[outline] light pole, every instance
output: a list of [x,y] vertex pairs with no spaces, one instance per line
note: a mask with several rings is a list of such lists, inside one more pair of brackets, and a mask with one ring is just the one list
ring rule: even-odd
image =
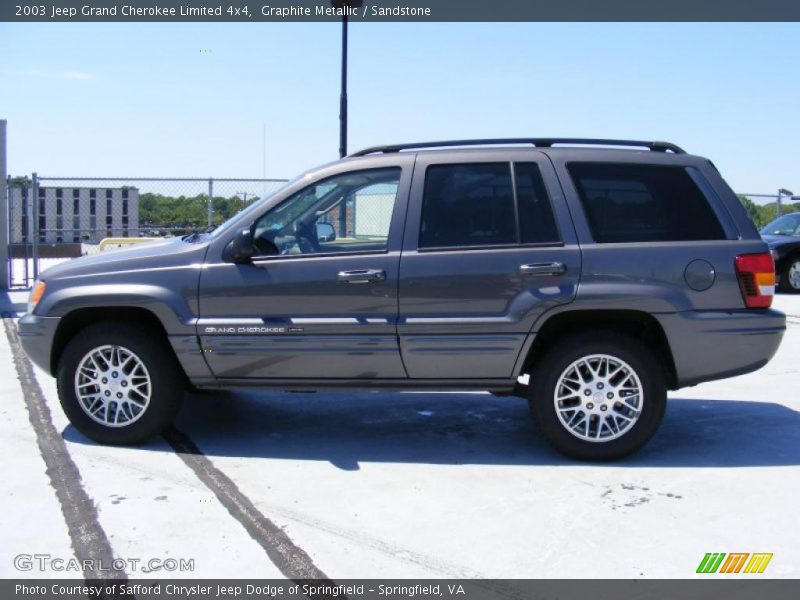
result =
[[238,191],[234,194],[241,197],[244,205],[246,206],[247,204],[248,197],[254,198],[257,196],[255,193]]
[[783,195],[787,196],[791,199],[794,195],[792,192],[784,188],[778,190],[776,210],[776,216],[778,217],[782,216],[782,205],[781,201]]
[[340,112],[339,117],[340,121],[339,152],[340,159],[346,156],[347,150],[347,59],[348,25],[347,8],[360,8],[363,4],[363,0],[331,0],[332,8],[343,10],[342,21],[341,80],[340,105]]

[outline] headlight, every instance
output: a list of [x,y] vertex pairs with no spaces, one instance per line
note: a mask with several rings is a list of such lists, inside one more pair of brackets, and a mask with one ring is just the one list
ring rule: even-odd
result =
[[46,285],[44,281],[36,281],[32,289],[29,299],[28,304],[28,308],[27,313],[32,314],[42,297],[44,293]]

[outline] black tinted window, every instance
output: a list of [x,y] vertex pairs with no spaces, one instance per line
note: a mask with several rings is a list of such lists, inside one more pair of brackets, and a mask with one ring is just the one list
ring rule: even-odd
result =
[[435,165],[428,168],[426,173],[419,247],[450,247],[513,244],[517,242],[516,223],[509,163],[476,163],[470,164]]
[[515,163],[515,178],[519,208],[519,213],[521,240],[523,244],[548,243],[556,242],[560,240],[553,214],[552,209],[539,168],[535,163]]
[[684,168],[680,167],[630,164],[596,163],[572,163],[568,167],[581,199],[595,241],[601,243],[707,240],[725,239],[724,232],[707,200]]

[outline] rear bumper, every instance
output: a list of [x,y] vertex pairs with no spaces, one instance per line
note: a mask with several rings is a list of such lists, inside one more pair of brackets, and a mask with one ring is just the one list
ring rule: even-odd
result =
[[684,387],[707,381],[735,376],[754,371],[766,365],[778,349],[786,327],[785,315],[778,310],[694,311],[654,315],[662,325],[671,348],[677,376],[677,387]]
[[60,321],[59,317],[42,317],[26,313],[18,322],[18,335],[24,351],[34,364],[48,373],[52,374],[51,364],[52,348],[56,330]]

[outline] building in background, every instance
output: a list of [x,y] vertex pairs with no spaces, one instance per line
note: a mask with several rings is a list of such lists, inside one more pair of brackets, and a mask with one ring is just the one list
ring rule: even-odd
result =
[[38,216],[38,228],[39,244],[66,244],[97,243],[107,237],[133,237],[138,235],[139,223],[139,193],[137,188],[39,187],[35,205],[31,205],[31,187],[11,186],[9,190],[11,244],[32,244],[33,229],[29,220],[35,212]]
[[395,202],[396,190],[396,185],[377,184],[366,188],[347,198],[340,206],[321,218],[319,222],[327,222],[333,226],[337,239],[359,239],[382,238],[388,237],[389,228]]

